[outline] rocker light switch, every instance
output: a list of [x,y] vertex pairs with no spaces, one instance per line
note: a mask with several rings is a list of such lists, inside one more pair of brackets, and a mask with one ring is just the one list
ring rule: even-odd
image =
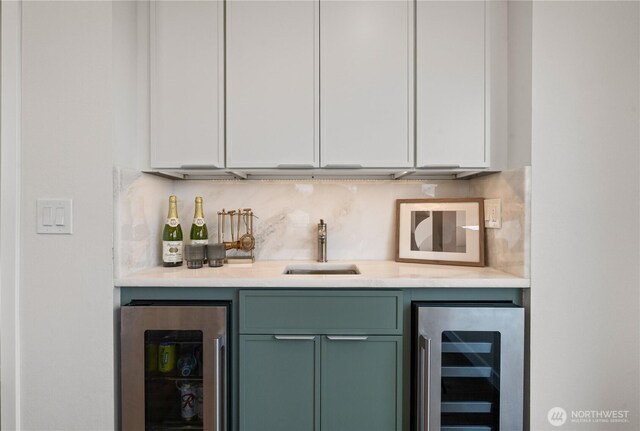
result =
[[501,206],[501,199],[484,199],[484,210],[485,228],[501,228],[502,221]]
[[42,224],[45,226],[52,226],[53,224],[53,208],[50,206],[44,206],[42,209],[42,219],[43,217]]
[[50,234],[72,234],[72,199],[61,200],[45,199],[37,199],[37,233]]
[[63,207],[56,207],[55,225],[58,226],[64,226],[65,224],[65,208]]

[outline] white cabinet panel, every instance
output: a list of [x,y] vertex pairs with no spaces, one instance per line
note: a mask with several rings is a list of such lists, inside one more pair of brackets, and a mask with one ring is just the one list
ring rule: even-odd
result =
[[151,155],[151,168],[176,168],[188,166],[224,167],[224,126],[223,99],[224,83],[223,74],[224,14],[223,1],[181,1],[171,0],[152,2],[151,7]]
[[485,144],[485,1],[430,1],[418,0],[416,14],[416,77],[417,167],[455,166],[466,167],[487,167],[489,160]]
[[243,1],[227,1],[227,166],[240,168],[257,167],[300,166],[319,167],[318,140],[318,21],[319,5],[317,1]]
[[321,163],[323,167],[334,165],[360,165],[364,167],[409,167],[413,165],[413,15],[413,1],[393,1],[357,0],[353,1],[327,1],[321,3],[320,30],[321,130]]

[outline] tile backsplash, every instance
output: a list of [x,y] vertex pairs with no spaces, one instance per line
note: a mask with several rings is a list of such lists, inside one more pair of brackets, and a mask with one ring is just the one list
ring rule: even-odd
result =
[[486,229],[485,259],[488,266],[525,278],[530,278],[529,264],[530,260],[530,232],[531,228],[530,213],[530,166],[520,169],[508,171],[480,177],[470,180],[470,195],[483,197],[487,199],[496,198],[502,198],[502,227],[498,229]]
[[[488,264],[520,276],[524,274],[522,262],[519,266],[514,260],[523,259],[527,228],[523,220],[524,207],[519,203],[512,205],[504,201],[526,202],[525,196],[528,187],[523,183],[529,172],[522,169],[468,180],[410,181],[378,181],[356,180],[349,181],[313,180],[216,181],[196,180],[170,180],[126,169],[115,168],[114,174],[116,277],[122,277],[132,272],[160,264],[161,233],[166,215],[169,195],[174,194],[178,197],[179,211],[184,233],[187,238],[193,214],[195,196],[202,196],[211,241],[217,241],[217,212],[224,209],[252,208],[257,217],[254,223],[254,235],[256,239],[256,258],[262,260],[307,260],[316,258],[316,225],[322,217],[328,225],[328,260],[393,260],[395,255],[395,200],[408,198],[483,197],[503,197],[503,230],[497,235],[488,231],[488,249],[495,243],[499,248],[498,253],[488,250]],[[501,255],[505,253],[517,256],[512,259]],[[501,243],[507,237],[507,244]]]
[[128,169],[114,168],[114,276],[118,278],[142,269],[161,264],[161,239],[162,231],[166,218],[168,206],[168,196],[173,193],[173,181],[163,178]]

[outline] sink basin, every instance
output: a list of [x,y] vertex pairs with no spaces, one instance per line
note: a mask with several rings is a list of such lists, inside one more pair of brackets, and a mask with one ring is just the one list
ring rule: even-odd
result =
[[284,274],[293,275],[358,275],[360,272],[357,266],[352,264],[335,264],[319,263],[317,264],[297,264],[289,265],[284,269]]

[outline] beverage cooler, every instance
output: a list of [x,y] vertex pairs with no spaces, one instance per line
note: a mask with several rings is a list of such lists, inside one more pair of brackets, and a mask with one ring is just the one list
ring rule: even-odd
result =
[[121,307],[121,395],[122,427],[123,431],[189,430],[226,431],[228,414],[228,376],[229,350],[228,343],[229,303],[199,302],[195,303],[162,301],[156,302],[134,301]]
[[413,361],[415,429],[421,431],[515,431],[523,429],[524,309],[511,303],[462,303],[420,302],[413,304],[413,316],[415,344]]

